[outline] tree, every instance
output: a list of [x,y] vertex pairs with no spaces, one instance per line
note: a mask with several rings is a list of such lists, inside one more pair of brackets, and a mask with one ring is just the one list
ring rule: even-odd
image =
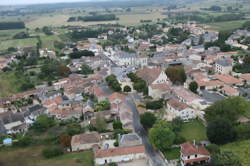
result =
[[164,103],[163,99],[158,99],[160,100],[148,101],[146,103],[146,109],[150,109],[155,110],[161,109],[163,107]]
[[178,118],[173,119],[171,123],[172,128],[174,132],[180,132],[182,127],[184,123],[182,119],[180,117],[176,117]]
[[178,85],[179,84],[183,84],[186,80],[187,76],[186,78],[186,74],[183,66],[171,66],[166,69],[166,74],[171,81],[173,83]]
[[208,139],[213,143],[218,144],[224,144],[230,142],[234,140],[236,135],[232,125],[231,124],[231,123],[224,119],[220,118],[212,121],[211,121],[208,123],[207,132]]
[[189,90],[190,90],[195,93],[197,93],[198,85],[196,81],[192,81],[189,85]]
[[150,112],[148,112],[144,113],[144,114],[140,116],[140,121],[143,127],[147,130],[151,128],[152,128],[155,123],[157,119],[154,114]]
[[36,120],[33,124],[32,128],[38,131],[44,131],[50,128],[51,127],[52,127],[56,124],[55,120],[54,120],[50,117],[46,115],[39,115]]
[[108,166],[118,166],[118,164],[113,162],[111,163],[109,163]]
[[233,123],[237,121],[240,116],[244,114],[247,110],[248,107],[249,109],[249,104],[246,100],[241,97],[229,97],[229,98],[222,100],[216,102],[205,110],[206,114],[205,115],[206,120],[209,121],[214,120],[212,119],[222,118],[229,121]]
[[69,134],[71,136],[78,134],[85,131],[83,130],[85,129],[82,129],[79,123],[74,122],[69,124],[68,123],[66,130],[67,134]]
[[109,110],[111,106],[110,102],[107,100],[103,100],[105,101],[102,101],[96,104],[94,110],[98,112],[99,111]]
[[122,125],[121,121],[114,121],[113,124],[113,129],[115,130],[119,129],[123,129],[123,123]]
[[242,165],[239,159],[235,154],[230,151],[221,151],[217,153],[215,153],[212,157],[211,162],[213,166],[242,166]]
[[59,141],[62,146],[66,148],[70,147],[71,150],[71,136],[69,134],[65,133],[61,134],[59,137]]
[[116,92],[120,92],[121,90],[121,86],[117,79],[115,75],[112,74],[106,77],[106,81],[109,87]]
[[82,57],[83,56],[87,56],[88,58],[88,56],[92,57],[95,56],[94,52],[86,50],[82,50],[84,51],[76,51],[70,54],[69,55],[70,58],[73,59],[78,59]]
[[57,71],[59,76],[63,77],[68,76],[71,72],[69,68],[64,64],[60,64],[59,66],[58,64]]
[[175,139],[175,134],[171,129],[167,123],[166,121],[160,120],[161,121],[157,121],[153,127],[149,131],[149,140],[150,142],[153,146],[161,151],[165,151],[171,148],[171,146],[173,143]]
[[88,65],[87,64],[83,64],[81,67],[81,72],[79,73],[86,75],[93,74],[94,72],[92,68]]
[[96,117],[96,123],[95,128],[96,126],[97,131],[101,132],[105,131],[107,127],[107,123],[104,117],[102,117],[98,115]]
[[123,91],[126,92],[131,92],[131,87],[127,85],[125,86]]

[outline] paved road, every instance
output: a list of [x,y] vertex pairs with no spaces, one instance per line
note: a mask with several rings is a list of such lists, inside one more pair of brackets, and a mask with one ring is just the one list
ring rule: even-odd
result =
[[142,126],[139,119],[139,114],[137,110],[136,106],[133,99],[133,96],[128,96],[126,99],[126,104],[130,107],[133,112],[133,124],[135,131],[142,139],[142,141],[145,147],[147,153],[149,157],[153,163],[153,166],[167,166],[167,165],[161,157],[154,149],[150,144],[148,139],[147,136],[146,132]]

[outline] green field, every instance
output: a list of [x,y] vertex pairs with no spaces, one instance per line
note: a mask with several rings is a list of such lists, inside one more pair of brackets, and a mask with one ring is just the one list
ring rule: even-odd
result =
[[10,47],[17,47],[15,48],[22,47],[20,48],[27,47],[35,47],[37,43],[37,39],[35,38],[28,38],[26,39],[18,39],[4,40],[0,41],[0,50],[5,50],[9,48]]
[[239,20],[235,21],[231,21],[223,22],[219,22],[207,24],[208,25],[211,27],[208,29],[219,30],[217,31],[229,30],[233,30],[239,28],[247,21],[250,21],[248,20]]
[[65,154],[61,156],[50,159],[45,159],[42,155],[42,150],[47,146],[30,146],[32,147],[24,148],[12,148],[8,149],[0,150],[0,165],[7,166],[93,166],[93,154],[92,152],[72,153]]
[[242,163],[242,166],[249,166],[250,164],[250,140],[245,140],[247,141],[241,141],[228,144],[222,146],[221,149],[225,150],[229,150],[233,152],[236,156],[237,155]]
[[207,140],[206,132],[206,128],[205,127],[202,123],[202,122],[198,120],[194,120],[186,123],[185,122],[182,128],[180,133],[182,137],[183,136],[187,141],[194,141],[192,140],[200,141]]

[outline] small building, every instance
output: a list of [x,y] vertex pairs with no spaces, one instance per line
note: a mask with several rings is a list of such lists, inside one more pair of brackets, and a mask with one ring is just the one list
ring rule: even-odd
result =
[[209,152],[202,146],[199,146],[194,143],[195,144],[189,143],[191,142],[187,142],[180,145],[181,149],[181,154],[180,158],[181,162],[181,166],[187,166],[196,165],[194,164],[200,165],[204,164],[209,163],[211,156]]
[[195,110],[186,104],[182,102],[181,102],[178,100],[173,98],[168,101],[167,102],[167,107],[170,112],[171,113],[175,115],[175,117],[179,117],[183,120],[187,121],[188,120],[196,118]]
[[215,71],[216,73],[225,74],[230,74],[228,73],[232,72],[232,64],[230,63],[226,60],[220,60],[216,62],[215,67]]
[[239,96],[240,92],[237,90],[229,86],[224,86],[222,89],[222,93],[226,94],[224,95],[233,96]]
[[138,134],[134,133],[128,133],[130,134],[126,134],[122,135],[119,141],[119,146],[121,147],[134,146],[138,145],[142,145],[142,140]]
[[89,132],[91,133],[86,133],[73,136],[71,140],[71,143],[72,151],[74,151],[89,150],[96,146],[100,146],[101,137],[100,136],[97,132]]
[[116,163],[124,162],[128,162],[139,159],[143,159],[146,158],[145,149],[143,145],[138,146],[120,147],[109,149],[101,149],[96,151],[95,154],[95,164],[102,165],[109,163],[115,162]]
[[12,145],[12,138],[5,138],[3,141],[3,145]]

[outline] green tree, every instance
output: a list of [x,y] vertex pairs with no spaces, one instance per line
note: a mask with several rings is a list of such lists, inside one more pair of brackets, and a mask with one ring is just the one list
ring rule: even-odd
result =
[[121,121],[114,121],[113,124],[113,129],[115,130],[119,129],[123,129],[123,123],[122,125]]
[[190,90],[195,93],[197,93],[198,85],[196,81],[192,81],[189,85],[189,90]]
[[59,141],[62,146],[66,148],[68,148],[68,146],[71,150],[71,136],[69,134],[65,133],[61,134],[59,137]]
[[149,140],[152,145],[156,148],[162,151],[165,151],[170,149],[175,139],[175,134],[171,129],[167,123],[167,122],[160,120],[161,121],[157,121],[153,127],[149,131]]
[[71,136],[84,132],[84,129],[82,129],[79,123],[74,122],[69,124],[68,124],[66,128],[66,132]]
[[207,132],[208,139],[213,143],[218,144],[224,144],[230,142],[234,140],[236,135],[232,125],[231,124],[231,123],[224,119],[220,118],[212,121],[211,121],[208,123]]
[[86,64],[83,64],[81,67],[81,72],[79,73],[86,75],[93,74],[94,72],[92,68]]
[[147,130],[151,128],[152,128],[155,123],[157,119],[154,114],[150,112],[148,112],[144,113],[144,114],[140,116],[140,121],[143,127]]
[[171,66],[166,69],[166,74],[171,81],[172,83],[177,84],[181,84],[181,85],[185,82],[187,77],[186,78],[186,74],[183,66]]
[[39,116],[38,116],[36,120],[33,124],[32,128],[36,130],[37,131],[44,131],[50,128],[51,127],[52,127],[56,124],[55,120],[50,117],[46,115],[41,115]]
[[94,110],[98,112],[99,111],[109,110],[111,106],[110,102],[107,100],[103,100],[105,101],[100,101],[100,102],[96,104]]
[[229,97],[229,98],[222,100],[216,102],[205,110],[206,114],[205,115],[206,120],[209,121],[214,120],[212,119],[222,118],[229,121],[233,123],[237,121],[241,115],[242,115],[246,112],[249,107],[249,103],[244,99],[241,97]]
[[235,154],[230,151],[220,151],[219,153],[215,153],[212,157],[212,158],[211,162],[213,166],[242,166],[242,165],[239,159]]
[[146,103],[146,108],[148,109],[157,110],[163,108],[164,104],[164,100],[162,99],[158,99],[160,100],[148,101]]
[[96,123],[95,128],[96,126],[97,131],[101,132],[105,131],[107,127],[107,123],[104,117],[102,117],[98,115],[96,118]]
[[131,87],[127,85],[128,86],[125,86],[123,91],[126,92],[131,92]]
[[115,75],[112,74],[106,77],[106,81],[109,87],[116,92],[120,92],[121,90],[121,86],[117,79]]

